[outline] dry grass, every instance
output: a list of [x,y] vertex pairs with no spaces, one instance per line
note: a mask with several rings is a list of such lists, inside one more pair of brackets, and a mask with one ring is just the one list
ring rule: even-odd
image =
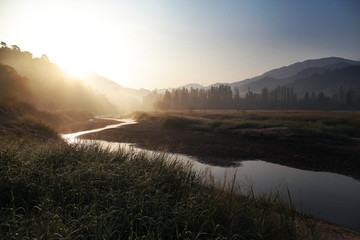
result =
[[[237,195],[234,190],[235,185],[230,188],[219,189],[209,183],[205,185],[201,177],[193,172],[188,165],[182,164],[175,160],[170,161],[163,155],[150,155],[122,150],[111,152],[96,145],[69,145],[63,142],[56,142],[44,144],[38,144],[21,141],[10,142],[6,139],[0,139],[0,206],[0,239],[7,239],[316,239],[308,220],[295,212],[293,207],[276,195],[256,199],[253,194]],[[303,228],[297,227],[300,221]]]
[[264,129],[278,127],[289,128],[291,137],[316,138],[339,140],[347,140],[360,137],[360,112],[336,112],[308,111],[257,111],[169,111],[163,112],[135,113],[134,116],[140,120],[144,119],[148,119],[160,121],[165,128],[189,129],[194,130],[215,132],[218,131],[225,132],[238,129]]

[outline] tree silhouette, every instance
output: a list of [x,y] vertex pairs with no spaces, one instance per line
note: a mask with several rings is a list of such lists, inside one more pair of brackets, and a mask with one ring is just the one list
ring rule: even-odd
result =
[[21,52],[21,49],[16,45],[11,45],[12,49],[15,51]]
[[40,59],[41,61],[46,62],[50,62],[50,61],[47,55],[46,54],[42,54],[41,58]]

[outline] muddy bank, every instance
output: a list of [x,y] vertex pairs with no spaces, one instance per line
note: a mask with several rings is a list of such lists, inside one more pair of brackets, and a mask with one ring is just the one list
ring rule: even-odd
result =
[[247,129],[243,131],[237,130],[224,133],[204,132],[192,130],[183,130],[163,128],[157,121],[144,120],[135,125],[122,126],[121,128],[107,130],[96,133],[84,135],[83,138],[103,140],[117,142],[126,142],[135,143],[140,147],[153,150],[162,150],[191,155],[196,157],[202,162],[214,165],[228,166],[234,164],[234,161],[258,159],[301,169],[317,171],[325,171],[338,173],[360,179],[360,142],[355,140],[344,142],[337,142],[325,140],[321,141],[317,140],[297,138],[292,137],[286,134],[286,129],[269,129],[262,131],[258,129],[255,130]]

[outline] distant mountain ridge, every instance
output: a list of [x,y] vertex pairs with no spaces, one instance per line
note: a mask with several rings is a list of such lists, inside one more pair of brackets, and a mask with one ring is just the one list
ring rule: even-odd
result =
[[[351,66],[360,65],[360,62],[342,58],[336,57],[327,57],[329,58],[324,58],[307,60],[278,68],[268,71],[261,75],[252,78],[230,83],[218,83],[210,85],[205,87],[195,83],[182,86],[177,88],[188,88],[187,89],[193,88],[204,89],[208,89],[212,87],[217,87],[222,84],[225,85],[230,85],[233,90],[236,88],[238,89],[241,95],[244,95],[249,89],[254,92],[260,92],[264,88],[272,89],[278,87],[276,86],[294,84],[297,80],[301,79],[308,78],[315,74],[323,74],[328,71],[345,68]],[[157,92],[162,93],[167,90],[171,91],[171,90],[176,88],[170,88],[166,89],[162,89]],[[296,85],[300,90],[300,81]],[[326,82],[322,81],[325,89]],[[303,89],[307,88],[304,85]]]
[[342,68],[330,70],[325,71],[321,73],[315,73],[310,76],[303,78],[298,79],[289,85],[291,87],[297,92],[300,97],[307,93],[313,92],[317,94],[321,92],[328,96],[338,95],[340,88],[347,90],[351,90],[353,92],[360,93],[360,65],[353,65]]
[[329,58],[325,58],[306,60],[302,62],[298,62],[290,65],[271,70],[263,74],[262,76],[267,77],[280,78],[284,78],[292,76],[305,69],[310,68],[321,68],[330,65],[342,63],[356,64],[358,62],[338,57],[327,57]]
[[248,91],[249,87],[252,91],[257,92],[266,87],[270,89],[282,85],[290,84],[301,78],[309,77],[314,74],[321,74],[328,70],[332,70],[339,69],[349,66],[355,65],[359,65],[360,62],[355,61],[342,58],[332,57],[328,57],[330,58],[325,58],[309,60],[292,64],[288,66],[283,67],[271,70],[259,76],[249,79],[232,83],[230,85],[233,89],[238,88],[241,94],[245,94]]

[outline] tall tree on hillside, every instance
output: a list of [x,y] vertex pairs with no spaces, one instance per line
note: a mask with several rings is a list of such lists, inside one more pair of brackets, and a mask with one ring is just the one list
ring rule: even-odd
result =
[[49,63],[50,61],[47,55],[46,54],[42,54],[41,58],[40,59],[41,61]]
[[19,48],[17,45],[11,45],[12,49],[15,51],[21,52],[20,46]]

